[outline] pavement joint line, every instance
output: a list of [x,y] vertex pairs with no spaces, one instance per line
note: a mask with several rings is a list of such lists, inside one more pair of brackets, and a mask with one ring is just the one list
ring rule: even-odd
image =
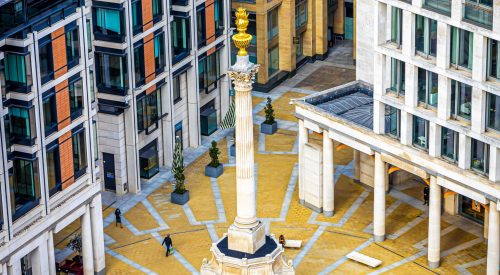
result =
[[104,241],[104,243],[106,246],[109,245],[116,243],[116,240],[115,240],[107,234],[105,233],[103,233]]
[[389,193],[392,197],[407,204],[424,212],[428,212],[428,206],[424,205],[421,201],[406,194],[396,189],[392,188]]
[[[400,206],[403,202],[399,200],[396,200],[395,202],[391,204],[388,208],[386,208],[385,214],[386,218],[393,212],[394,212],[395,209]],[[373,223],[372,221],[363,231],[363,232],[368,233],[373,233]]]
[[345,224],[357,210],[369,195],[371,193],[366,190],[362,192],[355,201],[345,213],[342,217],[338,223],[336,223],[336,226],[341,227],[345,225]]
[[220,191],[220,189],[217,178],[210,178],[212,191],[214,195],[215,202],[217,210],[218,218],[217,222],[220,223],[225,223],[226,221],[226,215],[224,206],[222,198]]
[[262,133],[259,133],[258,140],[258,151],[259,153],[265,151],[266,151],[266,135]]
[[298,175],[298,163],[295,163],[293,168],[289,182],[287,188],[286,194],[284,200],[282,204],[282,207],[280,211],[280,219],[286,219],[290,206],[297,181]]
[[157,211],[153,205],[147,200],[143,200],[142,203],[147,210],[150,214],[153,217],[160,227],[160,228],[164,228],[169,229],[169,227],[166,222],[165,222],[161,216]]
[[108,248],[105,248],[105,252],[111,256],[135,268],[146,274],[151,274],[149,275],[158,274],[154,272],[139,264],[120,254]]
[[188,203],[187,203],[183,205],[182,204],[182,208],[185,214],[188,219],[189,223],[192,225],[201,225],[202,223],[196,220],[196,219],[193,212],[192,211]]
[[[344,256],[332,264],[328,266],[322,271],[317,274],[319,275],[324,275],[328,274],[332,272],[337,268],[348,260],[349,259],[345,256]],[[353,250],[351,251],[355,251],[358,252],[364,249],[373,243],[373,238],[371,238],[369,239],[357,247]]]
[[403,227],[394,233],[388,235],[388,239],[392,239],[393,240],[398,238],[409,231],[410,230],[423,221],[428,217],[428,214],[427,213],[423,213],[423,214],[417,217],[408,223]]
[[[182,255],[178,250],[175,250],[175,245],[174,247],[174,252],[172,255],[189,271],[193,274],[199,274],[198,270],[193,267]],[[152,233],[151,235],[161,244],[163,241],[162,237],[157,233]]]
[[449,249],[440,253],[440,257],[442,258],[457,252],[471,247],[475,245],[483,242],[483,240],[478,238],[477,238],[475,239],[474,239],[456,246]]
[[479,259],[474,261],[459,265],[456,265],[455,268],[456,269],[461,273],[459,274],[473,274],[466,269],[468,268],[482,264],[485,264],[486,262],[486,257],[483,258]]
[[[428,249],[423,245],[427,244],[428,240],[428,238],[425,238],[412,246],[418,249],[424,250]],[[441,230],[440,235],[441,237],[458,228],[453,224]]]
[[325,230],[327,226],[320,225],[316,231],[305,245],[304,247],[297,255],[293,260],[293,264],[294,268],[297,268],[306,255],[310,250],[314,244],[319,238]]
[[213,243],[216,243],[219,239],[218,235],[213,224],[208,224],[204,225],[206,226],[208,232]]

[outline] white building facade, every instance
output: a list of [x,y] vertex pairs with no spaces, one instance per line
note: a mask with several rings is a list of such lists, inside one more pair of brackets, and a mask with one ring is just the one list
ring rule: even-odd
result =
[[[428,261],[431,268],[439,267],[440,255],[441,213],[460,215],[483,226],[488,245],[487,268],[488,274],[499,274],[500,150],[500,74],[498,61],[500,34],[500,1],[415,0],[411,1],[388,0],[366,1],[357,1],[357,79],[366,83],[342,87],[297,101],[296,110],[299,119],[300,161],[314,159],[321,164],[318,175],[323,179],[320,186],[308,190],[309,181],[301,176],[302,202],[328,215],[333,214],[332,163],[333,158],[332,139],[355,149],[355,178],[374,187],[374,239],[382,242],[385,238],[385,196],[389,183],[389,174],[400,169],[422,179],[430,188],[428,247]],[[362,123],[356,115],[332,112],[316,105],[341,103],[344,96],[360,98],[359,89],[365,90],[358,104],[372,110],[363,114],[368,117],[373,115],[373,121]],[[323,133],[323,148],[319,148],[319,154],[308,146],[308,131]],[[358,122],[346,124],[345,119]],[[309,199],[312,189],[316,195]],[[370,98],[363,104],[364,97]]]

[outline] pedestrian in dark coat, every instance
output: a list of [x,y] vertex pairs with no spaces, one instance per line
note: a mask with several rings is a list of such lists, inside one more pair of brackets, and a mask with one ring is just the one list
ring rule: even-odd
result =
[[164,239],[162,243],[162,247],[164,244],[166,247],[166,257],[168,257],[170,253],[170,251],[172,247],[172,241],[170,237],[170,234],[167,234],[167,235]]
[[429,189],[426,185],[426,187],[424,187],[424,205],[429,205]]
[[119,225],[117,224],[120,224],[120,227],[123,228],[123,226],[121,220],[121,211],[118,207],[115,211],[115,227]]

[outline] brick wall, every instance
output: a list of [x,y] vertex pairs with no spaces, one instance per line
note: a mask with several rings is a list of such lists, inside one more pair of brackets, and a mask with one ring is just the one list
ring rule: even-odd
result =
[[[215,5],[214,4],[214,0],[207,0],[205,3],[205,18],[206,36],[207,40],[206,44],[208,45],[213,42],[215,41],[215,24],[214,15],[215,11],[214,9]],[[207,55],[209,55],[215,51],[215,48],[214,48],[207,51]]]
[[142,9],[143,29],[143,31],[147,31],[149,29],[153,27],[153,16],[152,12],[153,12],[152,4],[152,0],[143,0],[141,1]]
[[67,67],[66,46],[64,26],[55,31],[51,34],[52,42],[53,59],[54,69],[54,78],[56,79],[67,72]]
[[144,38],[144,63],[145,69],[146,83],[148,83],[155,79],[155,58],[154,54],[155,50],[154,43],[154,34],[150,34]]
[[62,188],[63,190],[69,186],[74,182],[74,177],[73,156],[72,139],[72,135],[71,131],[69,131],[63,135],[58,139],[59,145],[60,160],[61,172],[61,176]]
[[68,84],[68,80],[66,80],[55,86],[56,92],[56,105],[57,111],[58,131],[70,124],[71,120],[70,115],[69,92]]

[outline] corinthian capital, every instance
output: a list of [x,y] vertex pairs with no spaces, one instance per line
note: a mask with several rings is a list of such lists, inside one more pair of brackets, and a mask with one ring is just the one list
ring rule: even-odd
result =
[[230,78],[233,82],[236,92],[238,89],[242,89],[247,90],[252,88],[252,84],[254,83],[255,76],[258,71],[259,65],[255,64],[245,71],[240,71],[232,70],[228,71],[228,74]]

